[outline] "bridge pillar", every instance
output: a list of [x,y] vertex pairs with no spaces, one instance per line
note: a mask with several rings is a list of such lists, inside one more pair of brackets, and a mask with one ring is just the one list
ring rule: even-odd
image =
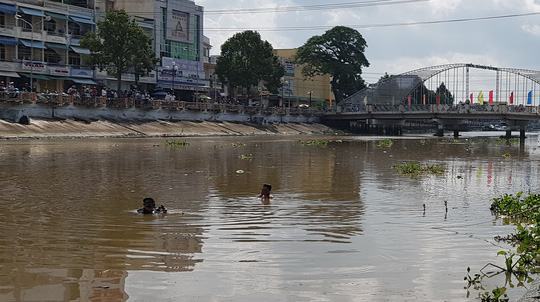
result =
[[524,129],[520,129],[520,141],[524,142],[526,138],[526,130]]
[[441,127],[437,129],[435,135],[437,137],[444,137],[444,128]]
[[455,139],[456,137],[456,139],[460,137],[459,130],[455,130],[453,131],[454,137]]
[[512,132],[511,130],[507,130],[506,133],[505,138],[507,139],[511,139],[512,137]]

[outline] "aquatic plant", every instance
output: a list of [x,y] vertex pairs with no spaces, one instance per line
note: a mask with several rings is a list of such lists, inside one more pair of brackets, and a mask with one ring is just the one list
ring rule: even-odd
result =
[[384,139],[379,141],[378,141],[376,145],[378,149],[388,149],[392,147],[394,143],[393,140],[389,139]]
[[[498,198],[494,198],[490,208],[493,214],[499,217],[504,217],[506,223],[512,223],[516,225],[516,229],[515,233],[503,237],[499,236],[494,239],[497,241],[503,241],[508,243],[514,248],[506,251],[502,250],[496,254],[505,257],[504,266],[489,263],[480,270],[481,274],[477,274],[471,279],[468,268],[468,274],[465,278],[469,285],[467,288],[473,284],[475,289],[484,290],[482,286],[476,286],[481,283],[483,278],[497,275],[505,272],[506,278],[504,287],[498,287],[490,292],[486,291],[478,295],[482,301],[509,301],[506,292],[506,286],[515,287],[512,283],[512,278],[515,278],[518,282],[517,286],[524,286],[525,282],[529,283],[534,280],[529,276],[540,273],[540,194],[530,194],[526,196],[521,192],[514,195],[504,195]],[[498,272],[486,274],[481,271],[488,266],[498,269]]]
[[305,146],[310,146],[323,147],[327,147],[330,142],[329,140],[320,139],[316,139],[316,140],[299,141],[299,143]]
[[186,147],[190,145],[190,143],[184,140],[166,140],[166,145],[170,147]]
[[246,147],[246,144],[237,142],[236,143],[232,143],[231,145],[233,148],[237,148]]
[[253,158],[253,154],[242,154],[244,155],[240,155],[239,158],[242,160],[252,160]]
[[418,176],[426,174],[440,175],[444,174],[446,170],[444,166],[436,164],[432,165],[426,164],[422,164],[418,162],[404,162],[393,167],[399,174],[404,175],[413,176]]
[[520,143],[520,139],[518,138],[509,138],[511,139],[505,138],[499,138],[496,140],[496,144],[499,145],[508,145],[506,146],[516,145]]

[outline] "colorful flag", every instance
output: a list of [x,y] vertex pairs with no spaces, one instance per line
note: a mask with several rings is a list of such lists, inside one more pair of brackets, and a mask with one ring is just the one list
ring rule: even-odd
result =
[[478,102],[481,106],[482,105],[484,104],[484,98],[483,91],[480,91],[478,97]]
[[441,103],[441,96],[440,95],[436,95],[436,104],[438,107]]
[[489,91],[489,105],[493,105],[494,101],[494,91],[492,90],[493,91]]
[[410,94],[408,97],[408,105],[409,109],[411,109],[412,103],[412,97]]
[[426,105],[426,96],[424,93],[423,98],[423,105]]
[[472,92],[470,95],[470,104],[474,104],[474,95]]
[[531,91],[533,90],[529,91],[528,95],[528,99],[527,103],[528,105],[532,105],[533,103],[533,91]]
[[514,92],[511,92],[509,99],[510,106],[511,105],[513,105],[514,101]]

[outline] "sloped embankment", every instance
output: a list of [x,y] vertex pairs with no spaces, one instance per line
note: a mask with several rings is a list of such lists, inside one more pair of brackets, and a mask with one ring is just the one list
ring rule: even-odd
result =
[[333,133],[332,129],[320,124],[305,124],[301,123],[279,124],[264,126],[238,123],[222,122],[193,122],[185,121],[177,122],[159,121],[142,123],[101,121],[89,122],[70,120],[39,120],[33,119],[29,125],[23,125],[0,120],[0,138],[6,139],[27,138],[98,137],[146,137],[177,136],[229,136],[252,135],[290,135],[313,134],[324,134]]

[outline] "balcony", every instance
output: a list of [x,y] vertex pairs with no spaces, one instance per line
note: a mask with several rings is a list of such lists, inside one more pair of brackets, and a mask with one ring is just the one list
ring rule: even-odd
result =
[[0,26],[0,35],[7,36],[14,36],[16,32],[15,29],[15,27],[11,26]]

